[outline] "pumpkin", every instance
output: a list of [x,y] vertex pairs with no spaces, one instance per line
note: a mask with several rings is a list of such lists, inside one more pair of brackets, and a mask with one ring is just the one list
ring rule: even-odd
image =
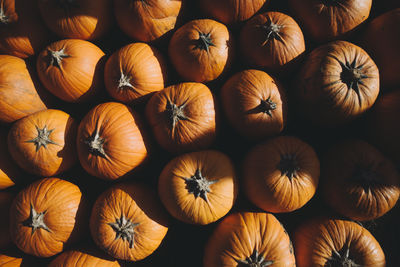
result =
[[158,183],[158,192],[162,202],[170,214],[177,219],[187,223],[205,225],[216,221],[226,215],[232,207],[236,199],[238,191],[238,183],[232,161],[224,154],[218,151],[209,150],[184,154],[173,159],[165,166],[160,175]]
[[77,135],[77,150],[80,162],[83,168],[90,174],[103,179],[114,180],[128,175],[143,163],[147,156],[147,152],[142,133],[142,127],[137,113],[133,111],[127,106],[123,104],[114,102],[107,102],[96,106],[86,114],[80,123]]
[[106,89],[113,98],[124,103],[139,102],[150,95],[153,92],[162,90],[164,87],[166,79],[166,63],[161,53],[156,48],[144,43],[132,43],[121,48],[117,51],[113,53],[106,63],[104,77]]
[[303,34],[300,28],[294,19],[287,15],[279,12],[268,12],[252,17],[244,26],[240,32],[240,45],[244,60],[248,62],[251,66],[262,67],[272,71],[278,71],[294,63],[305,50],[305,43]]
[[86,227],[86,204],[79,187],[72,183],[58,178],[44,178],[33,183],[18,193],[11,206],[10,211],[10,233],[12,240],[17,246],[21,250],[25,253],[38,257],[50,257],[63,251],[64,246],[76,241],[83,235]]
[[296,263],[298,267],[321,266],[352,266],[375,267],[385,267],[385,256],[379,243],[369,231],[358,224],[354,222],[345,220],[318,217],[306,222],[296,229],[294,233],[294,245],[296,257]]
[[47,177],[59,174],[71,168],[77,162],[76,153],[76,138],[77,124],[70,115],[60,110],[48,109],[49,110],[40,111],[24,118],[14,123],[9,131],[8,140],[8,148],[13,159],[19,166],[27,172],[38,176]]
[[178,73],[185,81],[200,82],[208,82],[216,79],[229,67],[232,61],[233,53],[233,39],[225,25],[213,20],[207,19],[191,20],[179,28],[173,35],[170,41],[168,49],[169,56],[172,64]]
[[0,190],[7,189],[5,188],[11,187],[18,183],[22,177],[22,173],[16,164],[11,158],[8,150],[7,143],[7,132],[3,130],[0,130]]
[[53,43],[49,45],[38,55],[37,62],[37,69],[38,75],[45,88],[53,94],[64,101],[69,102],[81,102],[89,99],[99,92],[103,85],[103,74],[102,65],[104,53],[99,47],[85,40],[73,39],[65,39]]
[[290,212],[298,209],[304,206],[314,195],[319,181],[320,171],[320,165],[319,160],[313,148],[308,144],[296,137],[288,136],[279,136],[257,145],[246,154],[243,165],[243,188],[248,199],[258,207],[266,211],[277,213]]
[[286,125],[287,117],[287,108],[286,93],[278,81],[263,71],[252,69],[248,69],[237,73],[228,79],[223,86],[221,90],[221,101],[224,112],[229,122],[241,135],[251,139],[261,139],[281,133]]
[[145,258],[154,252],[160,245],[168,230],[168,218],[159,201],[156,194],[144,185],[130,183],[132,184],[117,184],[101,194],[94,204],[90,220],[90,228],[93,239],[97,246],[113,257],[119,259],[131,261],[137,261]]
[[89,248],[79,249],[75,249],[63,252],[50,262],[49,267],[57,267],[61,266],[66,267],[84,267],[88,266],[109,267],[119,267],[120,265],[118,261],[90,247]]
[[176,27],[177,20],[181,13],[182,0],[167,1],[163,0],[144,0],[136,1],[114,0],[114,14],[118,24],[122,31],[130,37],[139,41],[146,42],[154,41],[159,39],[167,34]]
[[180,153],[204,149],[210,146],[216,138],[216,116],[215,103],[213,95],[207,86],[200,83],[187,82],[170,86],[154,94],[148,102],[146,106],[146,115],[156,140],[161,147],[172,153]]
[[343,215],[354,220],[363,221],[372,220],[380,217],[394,207],[400,195],[400,177],[393,163],[384,156],[374,147],[362,140],[348,140],[337,144],[328,151],[322,162],[322,175],[321,173],[322,194],[327,202],[334,210]]
[[[11,204],[13,200],[14,196],[12,193],[8,192],[0,191],[0,214],[2,215],[2,219],[0,221],[0,249],[4,249],[5,248],[10,244],[11,244],[11,239],[9,231],[10,227],[9,224],[9,213]],[[2,266],[2,262],[0,259],[0,266]]]
[[203,264],[204,267],[217,267],[224,266],[228,267],[241,266],[260,266],[295,267],[295,258],[292,245],[289,237],[286,231],[279,221],[272,214],[261,212],[241,212],[239,213],[233,213],[224,218],[217,226],[208,241],[205,248]]
[[67,38],[72,38],[88,40],[97,39],[107,33],[112,23],[112,2],[109,0],[99,0],[95,1],[87,0],[39,0],[38,4],[41,15],[47,27],[60,37]]
[[[0,266],[5,267],[17,267],[24,266],[25,262],[23,257],[20,255],[9,255],[6,253],[0,253]],[[24,261],[24,265],[23,263]]]
[[319,42],[324,42],[339,38],[348,33],[353,31],[369,17],[372,4],[372,0],[301,0],[289,0],[289,5],[291,10],[301,25],[310,36],[310,37]]
[[314,49],[308,56],[299,73],[295,91],[297,105],[299,110],[303,116],[315,123],[323,126],[332,127],[337,125],[346,123],[360,116],[370,109],[377,98],[379,91],[379,72],[374,62],[363,49],[351,43],[344,41],[335,41]]

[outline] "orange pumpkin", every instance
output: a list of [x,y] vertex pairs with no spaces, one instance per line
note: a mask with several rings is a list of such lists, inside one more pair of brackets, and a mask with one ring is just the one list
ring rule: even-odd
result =
[[90,174],[99,178],[112,180],[120,178],[129,174],[137,167],[144,162],[147,156],[147,151],[142,134],[142,130],[138,115],[127,106],[123,104],[112,102],[100,104],[87,113],[80,123],[77,136],[77,150],[80,162],[83,168]]
[[68,114],[60,110],[48,109],[49,110],[40,111],[24,118],[14,123],[9,132],[8,139],[8,148],[12,157],[17,164],[27,172],[44,177],[53,176],[61,173],[71,168],[77,162],[76,151],[76,137],[77,125],[73,118]]
[[103,70],[102,65],[104,53],[99,47],[87,41],[76,39],[65,39],[53,43],[46,47],[39,55],[37,59],[37,70],[39,78],[48,91],[64,101],[71,102],[81,102],[89,99],[99,92],[103,85]]
[[[9,255],[6,253],[0,253],[0,266],[3,267],[17,267],[24,266],[26,263],[21,255]],[[24,261],[24,265],[23,263]]]
[[88,248],[80,249],[76,249],[63,252],[50,262],[49,267],[57,267],[61,266],[66,267],[84,267],[88,266],[105,267],[117,267],[121,266],[118,261],[90,247]]
[[168,219],[167,215],[159,202],[156,194],[148,188],[139,184],[120,184],[110,188],[99,196],[94,205],[91,216],[90,223],[92,238],[99,247],[113,257],[119,259],[131,261],[137,261],[145,258],[154,252],[159,246],[168,231]]
[[205,225],[216,221],[226,215],[232,207],[236,199],[238,191],[238,183],[232,161],[224,154],[217,151],[210,150],[190,153],[179,156],[171,160],[164,168],[159,178],[158,187],[158,192],[162,202],[171,215],[185,223]]
[[242,212],[230,214],[219,223],[206,244],[204,256],[204,267],[217,267],[224,266],[228,267],[241,266],[259,266],[296,267],[292,244],[286,231],[282,225],[272,214],[259,212]]
[[166,79],[166,64],[162,55],[158,50],[144,43],[132,43],[121,48],[117,51],[113,53],[106,63],[104,76],[106,89],[112,97],[124,103],[137,102],[146,98],[153,92],[162,90],[164,87]]
[[0,130],[0,190],[2,190],[15,185],[20,181],[22,177],[22,173],[14,161],[12,160],[8,150],[7,143],[7,134],[4,130]]
[[251,150],[245,157],[243,168],[243,188],[248,199],[258,207],[266,211],[277,213],[290,212],[298,209],[305,205],[315,194],[319,179],[320,171],[320,165],[319,160],[313,148],[309,145],[296,137],[284,136],[280,136],[258,145]]
[[[10,232],[9,219],[10,207],[13,200],[14,196],[12,193],[0,191],[0,214],[2,215],[2,219],[0,221],[0,249],[3,249],[8,246],[11,242]],[[2,262],[0,259],[0,266],[2,266]]]

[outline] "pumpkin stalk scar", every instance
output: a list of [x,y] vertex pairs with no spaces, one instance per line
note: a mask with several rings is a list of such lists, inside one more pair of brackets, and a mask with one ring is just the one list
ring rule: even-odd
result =
[[43,129],[41,129],[37,126],[35,125],[37,131],[37,135],[34,139],[26,141],[24,142],[29,143],[33,143],[36,147],[36,152],[43,146],[46,150],[48,144],[53,144],[57,145],[57,143],[50,139],[50,135],[55,129],[48,130],[46,124]]
[[126,75],[121,71],[117,89],[120,91],[121,91],[125,88],[127,88],[134,89],[133,85],[130,83],[131,77],[130,77],[127,75]]
[[265,260],[263,256],[259,254],[257,250],[255,250],[250,257],[247,257],[247,258],[243,260],[239,259],[235,259],[235,260],[238,264],[238,267],[264,267],[272,265],[275,262],[271,260]]
[[0,24],[8,24],[9,22],[9,18],[6,16],[3,5],[3,2],[1,2],[0,11]]
[[351,259],[349,257],[350,252],[349,247],[345,250],[345,251],[343,255],[342,255],[338,252],[335,250],[333,250],[333,252],[332,256],[328,258],[327,265],[325,266],[332,267],[362,267],[362,265],[356,263]]
[[116,233],[115,241],[116,240],[121,238],[124,241],[128,241],[129,244],[129,248],[133,248],[134,240],[134,229],[140,224],[138,223],[134,223],[123,215],[122,214],[120,218],[116,218],[116,221],[113,223],[108,223]]
[[261,28],[266,34],[266,38],[261,45],[262,46],[266,45],[267,42],[273,39],[283,42],[283,39],[280,33],[281,29],[285,26],[283,25],[279,25],[274,23],[270,20],[268,20],[265,24],[255,26]]
[[265,100],[261,99],[260,108],[261,106],[262,112],[263,112],[267,114],[271,117],[272,117],[272,111],[276,109],[276,103],[273,102],[269,96],[268,99]]
[[196,40],[196,42],[195,49],[206,50],[207,54],[209,51],[209,47],[211,46],[215,46],[215,45],[212,41],[211,37],[211,33],[210,32],[206,34],[201,32],[199,32],[199,39]]
[[363,79],[368,78],[370,78],[368,76],[363,73],[363,66],[356,66],[356,62],[355,59],[352,63],[346,62],[344,65],[343,63],[339,61],[340,66],[341,64],[342,70],[341,75],[340,75],[342,82],[346,84],[348,88],[354,90],[359,96],[359,86],[360,84],[364,84]]
[[50,59],[49,66],[54,66],[58,68],[61,68],[61,64],[64,58],[67,58],[71,56],[67,54],[66,54],[63,47],[63,49],[56,51],[55,51],[48,49],[48,51]]
[[214,184],[215,183],[219,181],[217,180],[209,180],[205,177],[202,174],[200,169],[197,169],[194,175],[189,178],[183,178],[185,181],[188,192],[193,194],[195,198],[199,197],[203,198],[207,203],[208,201],[207,193],[211,192],[210,185]]
[[172,129],[175,129],[176,123],[181,120],[188,120],[188,119],[184,113],[184,110],[185,104],[178,106],[168,100],[166,107],[166,111],[168,116],[170,120],[172,125]]
[[96,155],[96,156],[100,156],[104,158],[106,158],[106,155],[103,146],[105,142],[105,139],[100,137],[98,131],[96,131],[83,142],[88,145],[90,153]]
[[298,172],[300,169],[300,167],[298,165],[295,154],[283,154],[282,156],[281,154],[281,159],[279,163],[278,164],[277,168],[281,171],[281,175],[284,176],[284,175],[288,177],[291,181],[294,177],[297,177],[298,176]]
[[41,228],[49,232],[51,232],[50,230],[44,222],[44,217],[46,213],[46,211],[39,213],[35,210],[32,204],[30,204],[30,213],[29,218],[22,223],[25,226],[33,228],[31,234],[34,234],[35,231]]

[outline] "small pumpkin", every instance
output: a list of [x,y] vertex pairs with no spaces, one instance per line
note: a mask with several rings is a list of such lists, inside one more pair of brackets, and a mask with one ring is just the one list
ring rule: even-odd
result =
[[275,213],[290,212],[298,209],[305,205],[314,195],[319,181],[320,171],[320,162],[313,148],[308,144],[296,137],[288,136],[279,136],[268,141],[257,145],[252,149],[248,153],[245,157],[243,167],[243,188],[248,199],[258,207],[266,211]]
[[88,266],[105,267],[117,267],[121,266],[118,261],[102,253],[96,249],[90,247],[88,248],[76,249],[65,251],[52,260],[48,266],[51,267],[57,267],[61,266],[66,267],[84,267]]
[[385,255],[379,243],[369,231],[358,224],[354,222],[345,220],[325,218],[319,217],[306,222],[296,229],[294,233],[294,245],[296,257],[296,263],[298,267],[321,266],[352,266],[375,267],[385,267]]
[[224,266],[228,267],[241,266],[263,266],[292,267],[296,266],[293,248],[288,234],[280,222],[272,214],[260,212],[242,212],[238,213],[233,213],[225,217],[217,226],[208,241],[205,248],[203,264],[204,267],[217,267]]
[[64,101],[69,102],[80,102],[88,100],[96,94],[98,94],[103,84],[103,70],[102,65],[104,53],[101,49],[92,43],[84,40],[74,39],[65,39],[53,43],[49,45],[38,55],[37,62],[37,69],[38,75],[45,88],[53,94]]
[[154,94],[148,102],[146,106],[146,115],[156,140],[161,147],[170,152],[175,153],[179,153],[204,149],[210,146],[216,138],[216,114],[214,97],[210,90],[206,85],[199,83],[188,82],[170,86]]
[[18,183],[22,178],[22,173],[15,162],[11,158],[7,145],[7,132],[3,130],[0,130],[0,190],[2,190],[13,186]]
[[139,102],[150,95],[151,93],[162,90],[165,86],[166,78],[166,63],[161,53],[156,48],[144,43],[132,43],[121,48],[117,51],[113,53],[106,63],[104,77],[106,89],[113,98],[124,103]]
[[76,153],[76,138],[77,124],[73,118],[68,114],[60,110],[48,109],[49,110],[40,111],[31,115],[27,116],[13,124],[9,132],[8,139],[8,148],[13,159],[19,166],[27,172],[38,176],[47,177],[59,174],[71,168],[77,162]]
[[[14,198],[14,194],[13,194],[9,192],[0,191],[0,214],[2,215],[2,219],[0,221],[0,249],[3,249],[7,247],[7,246],[11,244],[10,230],[9,219],[10,207]],[[0,266],[2,266],[2,262],[0,259]],[[1,255],[0,258],[1,260]]]
[[171,39],[169,44],[168,51],[171,62],[178,73],[185,81],[200,82],[208,82],[216,79],[229,67],[232,61],[233,53],[233,39],[227,27],[223,24],[213,20],[207,19],[196,19],[188,22],[176,30]]
[[137,261],[145,258],[154,252],[159,246],[168,231],[168,219],[167,215],[159,202],[156,194],[144,185],[138,184],[117,184],[101,194],[94,204],[90,221],[90,226],[92,237],[97,246],[113,257],[118,259],[132,261]]
[[90,174],[103,179],[114,180],[125,176],[131,173],[137,167],[144,162],[147,156],[147,152],[142,133],[142,127],[137,113],[127,106],[123,104],[114,102],[106,102],[108,103],[99,104],[87,113],[80,123],[77,135],[77,150],[80,162],[83,168]]

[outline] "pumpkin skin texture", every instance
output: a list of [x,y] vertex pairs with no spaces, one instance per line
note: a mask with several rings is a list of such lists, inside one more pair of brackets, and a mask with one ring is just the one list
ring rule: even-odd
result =
[[372,0],[337,0],[333,1],[329,0],[289,0],[289,5],[292,12],[295,16],[304,30],[310,35],[310,37],[318,42],[324,42],[339,38],[355,29],[369,17],[372,4]]
[[115,99],[124,103],[139,102],[149,97],[151,93],[162,90],[164,88],[167,77],[166,76],[166,63],[161,53],[156,49],[144,43],[133,43],[123,47],[111,55],[105,66],[105,83],[108,93]]
[[385,267],[385,256],[378,242],[370,232],[355,222],[337,219],[321,218],[316,218],[304,223],[294,231],[294,243],[296,258],[296,263],[298,267],[305,267],[314,266],[318,267],[331,266],[352,266],[375,267]]
[[238,183],[232,161],[224,154],[220,152],[211,150],[193,152],[179,156],[171,160],[164,168],[159,178],[158,186],[158,190],[161,201],[172,216],[186,223],[205,225],[216,221],[226,215],[232,207],[236,199],[238,191]]
[[137,167],[144,162],[147,156],[147,151],[142,134],[140,121],[137,113],[133,111],[127,106],[123,104],[114,102],[99,104],[86,114],[79,125],[77,137],[77,150],[80,162],[83,168],[90,174],[97,177],[108,180],[112,180],[121,178],[129,174]]
[[185,81],[200,82],[208,82],[216,79],[229,67],[232,61],[233,53],[233,38],[225,25],[213,20],[207,19],[199,19],[190,21],[178,29],[173,35],[170,41],[168,49],[169,57],[174,67],[178,73]]
[[292,63],[305,52],[305,43],[303,34],[300,28],[294,19],[287,15],[279,12],[267,12],[255,16],[247,22],[241,30],[240,35],[240,44],[244,59],[252,66],[265,68],[272,71],[278,71]]
[[91,214],[90,227],[92,236],[97,246],[113,257],[118,259],[132,261],[137,261],[145,258],[154,252],[159,246],[168,231],[168,219],[167,215],[159,202],[156,194],[148,188],[143,185],[137,184],[119,184],[102,193],[96,201]]
[[349,140],[338,144],[329,150],[322,163],[322,192],[326,202],[335,210],[339,213],[353,220],[364,221],[372,220],[380,217],[386,213],[394,207],[400,195],[400,176],[392,162],[386,158],[374,147],[364,141],[358,140]]
[[21,257],[8,255],[6,254],[1,254],[0,252],[0,266],[3,267],[16,267],[25,266],[21,263],[23,262],[23,258]]
[[66,251],[59,255],[53,260],[50,262],[49,267],[57,267],[61,266],[66,267],[117,267],[121,266],[118,261],[106,255],[104,255],[98,251],[90,248],[91,249],[78,249]]
[[9,132],[8,139],[8,149],[15,162],[23,169],[27,172],[38,176],[47,177],[59,174],[71,168],[77,162],[76,151],[76,140],[77,124],[70,115],[60,110],[48,109],[49,110],[40,111],[24,118],[14,123]]
[[344,41],[335,41],[319,47],[313,50],[308,56],[298,76],[296,93],[299,111],[303,113],[303,116],[315,123],[327,127],[331,127],[346,123],[364,114],[374,103],[379,93],[379,73],[378,69],[373,61],[363,49],[351,43]]
[[291,242],[289,237],[286,231],[278,220],[272,214],[260,212],[243,212],[239,213],[233,213],[224,218],[217,226],[207,243],[205,248],[204,261],[203,267],[216,267],[223,266],[227,267],[246,266],[262,266],[291,267],[296,267],[295,259]]
[[235,74],[224,84],[221,90],[221,101],[224,112],[230,124],[243,136],[250,139],[261,139],[281,133],[286,125],[287,117],[287,103],[285,91],[277,80],[273,78],[263,71],[252,69],[248,69]]
[[[9,213],[11,204],[15,195],[11,194],[13,193],[0,191],[0,214],[2,214],[2,218],[0,221],[0,249],[4,249],[5,248],[11,243],[9,220]],[[2,262],[0,259],[0,267]]]
[[161,147],[172,153],[180,153],[204,149],[210,146],[216,138],[216,114],[214,97],[208,87],[200,83],[181,83],[179,84],[170,86],[154,94],[146,105],[146,115],[156,140]]
[[0,190],[2,190],[13,186],[19,183],[22,178],[22,173],[16,164],[11,158],[7,145],[7,132],[3,130],[0,130]]
[[245,158],[243,166],[243,188],[248,199],[258,207],[266,211],[277,213],[290,212],[298,209],[305,205],[315,194],[319,179],[320,171],[320,165],[319,160],[313,148],[306,143],[296,137],[284,136],[280,136],[258,145],[248,152]]
[[60,99],[67,102],[79,102],[86,101],[95,95],[98,94],[103,85],[103,70],[102,65],[104,53],[99,47],[85,40],[73,39],[65,39],[53,43],[48,46],[38,55],[37,62],[37,70],[39,78],[47,90]]
[[[114,0],[114,13],[118,24],[122,31],[130,37],[139,41],[144,42],[156,41],[175,28],[177,19],[181,12],[182,0],[144,0],[136,1]],[[137,25],[133,27],[132,25]]]
[[86,205],[79,187],[72,183],[58,178],[44,178],[31,184],[26,188],[19,192],[14,200],[10,209],[10,232],[12,240],[17,246],[21,250],[25,253],[38,257],[50,257],[63,251],[64,245],[76,241],[84,232],[86,227],[85,220]]

